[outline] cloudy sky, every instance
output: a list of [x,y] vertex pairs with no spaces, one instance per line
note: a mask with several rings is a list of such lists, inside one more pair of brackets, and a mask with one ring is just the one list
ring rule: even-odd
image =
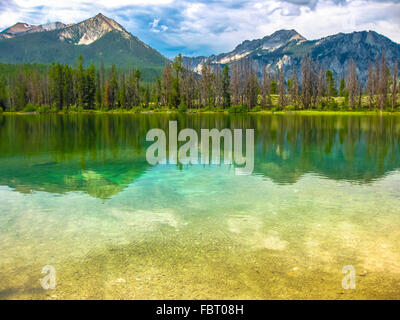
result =
[[358,0],[354,1],[338,0],[274,0],[270,1],[242,0],[206,0],[95,0],[0,0],[0,30],[20,21],[32,24],[39,24],[55,21],[67,23],[75,23],[95,15],[100,12],[116,20],[129,31],[168,57],[172,57],[180,52],[186,55],[205,55],[230,51],[243,40],[260,38],[280,29],[294,29],[310,40],[341,32],[349,32],[363,30],[374,30],[400,43],[400,0]]

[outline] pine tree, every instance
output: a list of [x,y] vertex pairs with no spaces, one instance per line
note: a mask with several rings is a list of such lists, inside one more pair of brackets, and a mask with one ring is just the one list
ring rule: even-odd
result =
[[343,77],[340,82],[339,91],[339,96],[341,97],[345,97],[346,93],[346,87],[345,80]]
[[67,106],[67,107],[71,106],[75,103],[74,98],[74,93],[73,76],[73,72],[72,68],[67,65],[64,65],[63,68],[63,97],[64,99],[63,106]]
[[183,69],[182,62],[182,56],[180,53],[174,60],[172,64],[173,76],[172,80],[172,84],[170,102],[171,107],[176,108],[181,104],[181,81]]
[[144,98],[144,107],[147,108],[149,107],[150,99],[150,89],[148,85],[146,85],[146,87],[144,89],[144,96],[143,94]]
[[258,101],[259,85],[258,79],[253,67],[253,65],[248,61],[246,65],[245,66],[245,95],[246,99],[247,107],[249,110],[256,106]]
[[349,100],[350,108],[354,108],[356,103],[356,98],[358,91],[358,80],[356,67],[355,63],[353,59],[350,59],[348,70],[346,85],[347,85],[347,90],[349,94]]
[[135,72],[134,79],[135,77],[135,87],[136,85],[135,92],[135,106],[139,106],[140,104],[141,98],[141,94],[140,90],[141,86],[141,73],[139,69],[138,68]]
[[5,81],[0,78],[0,112],[6,109],[7,105],[7,99],[8,101],[6,88]]
[[134,75],[130,74],[128,79],[126,83],[125,94],[126,103],[129,108],[131,108],[137,106],[136,101],[137,100],[136,95],[137,97],[136,90],[137,90],[136,85],[136,81]]
[[161,86],[162,84],[162,102],[163,106],[165,106],[169,105],[170,97],[172,88],[172,82],[171,65],[168,63],[164,69],[162,75]]
[[93,108],[95,104],[96,94],[96,70],[93,64],[91,64],[87,72],[86,81],[86,96],[87,108],[91,109]]
[[50,82],[51,90],[50,88],[51,95],[51,99],[57,109],[57,110],[61,110],[64,106],[64,101],[65,103],[64,96],[64,67],[59,64],[60,63],[55,64],[53,63],[51,67],[49,72],[50,78]]
[[271,90],[270,88],[271,94],[276,95],[278,92],[278,85],[276,79],[273,79],[271,82]]
[[338,94],[334,76],[333,77],[333,72],[330,70],[326,70],[326,74],[325,74],[327,86],[328,101],[332,97],[336,97],[337,95]]
[[26,77],[23,69],[20,69],[17,76],[16,87],[16,109],[23,109],[26,105],[28,103],[27,94],[27,88]]
[[96,72],[96,95],[95,93],[96,108],[99,109],[102,107],[102,92],[103,92],[101,84],[101,76],[99,72]]
[[99,95],[99,106],[103,106],[104,103],[103,99],[105,95],[106,86],[105,73],[105,69],[103,61],[102,60],[99,75],[99,85],[98,85],[100,90]]
[[160,78],[157,75],[156,80],[154,86],[154,98],[157,107],[159,107],[161,101],[162,95],[162,86]]
[[112,67],[109,81],[108,82],[106,88],[106,106],[109,108],[113,108],[116,106],[117,98],[118,87],[117,74],[116,66],[112,64]]
[[118,98],[118,103],[119,107],[124,108],[126,108],[127,105],[126,100],[126,83],[125,76],[123,73],[120,77],[119,87]]
[[86,80],[85,70],[83,66],[83,58],[81,55],[78,59],[77,64],[78,62],[78,68],[76,74],[77,80],[77,84],[78,106],[82,107],[86,105],[87,101],[87,93]]
[[231,107],[231,103],[230,86],[230,80],[229,69],[228,65],[225,65],[222,75],[222,89],[223,107],[226,109]]

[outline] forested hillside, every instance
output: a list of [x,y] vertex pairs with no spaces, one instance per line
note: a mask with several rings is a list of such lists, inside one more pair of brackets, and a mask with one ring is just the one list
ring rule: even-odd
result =
[[344,79],[335,77],[332,71],[324,68],[307,55],[302,59],[300,71],[294,65],[290,78],[286,80],[284,67],[273,73],[265,68],[261,80],[250,60],[242,60],[232,65],[232,70],[227,64],[222,71],[206,64],[202,66],[201,76],[185,68],[181,54],[165,67],[160,78],[156,77],[154,82],[144,82],[140,69],[118,70],[114,64],[109,70],[102,65],[98,68],[93,64],[85,68],[84,58],[80,57],[72,66],[53,63],[50,67],[39,65],[22,65],[18,66],[0,65],[0,109],[11,111],[44,112],[99,110],[105,111],[118,109],[131,110],[158,110],[166,107],[177,110],[202,110],[240,112],[268,110],[368,110],[395,111],[399,107],[398,94],[399,90],[398,63],[388,64],[383,53],[368,69],[368,77],[365,82],[360,79],[354,60],[351,60]]

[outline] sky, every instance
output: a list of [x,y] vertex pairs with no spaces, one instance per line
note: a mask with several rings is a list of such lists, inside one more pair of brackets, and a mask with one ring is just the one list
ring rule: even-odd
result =
[[171,59],[179,53],[192,56],[216,54],[230,51],[243,41],[261,38],[281,29],[294,29],[308,39],[316,39],[341,32],[349,32],[365,30],[373,30],[386,36],[400,44],[400,0],[358,0],[354,1],[338,0],[274,0],[270,1],[242,0],[208,0],[101,0],[0,0],[0,31],[18,22],[37,24],[58,21],[66,23],[76,23],[91,17],[100,12],[118,22],[134,35]]

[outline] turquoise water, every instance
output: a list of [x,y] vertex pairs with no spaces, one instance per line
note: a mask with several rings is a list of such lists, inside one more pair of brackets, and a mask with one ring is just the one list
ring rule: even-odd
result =
[[[143,114],[137,115],[54,115],[0,116],[0,299],[7,299],[276,299],[308,299],[312,298],[343,299],[400,299],[400,116],[312,115],[256,115],[252,116]],[[146,133],[152,128],[167,128],[170,120],[177,120],[179,128],[255,129],[255,167],[252,176],[236,176],[233,165],[149,165],[146,160]],[[57,286],[53,291],[41,288],[42,269],[46,265],[55,266]],[[342,267],[352,265],[356,271],[356,290],[342,289]]]

